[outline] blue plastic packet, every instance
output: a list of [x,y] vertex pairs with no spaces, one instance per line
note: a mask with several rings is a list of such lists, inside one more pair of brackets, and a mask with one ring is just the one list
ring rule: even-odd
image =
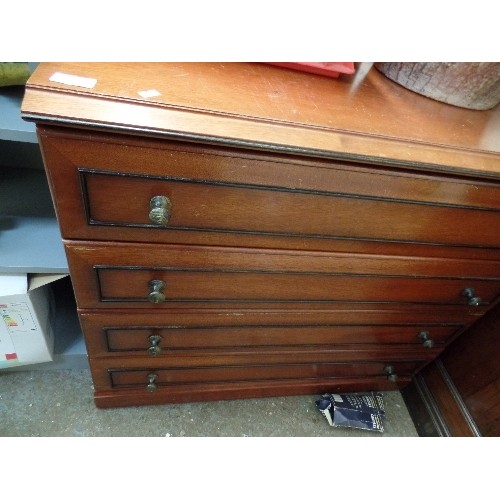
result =
[[382,393],[371,392],[373,393],[345,394],[325,394],[315,403],[319,410],[325,417],[330,425],[334,427],[347,427],[363,429],[380,432],[384,431],[384,423],[385,411]]

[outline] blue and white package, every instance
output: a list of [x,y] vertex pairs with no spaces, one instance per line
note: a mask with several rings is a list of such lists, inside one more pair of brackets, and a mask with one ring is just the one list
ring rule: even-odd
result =
[[384,431],[384,423],[385,411],[382,393],[370,392],[372,393],[346,394],[323,394],[320,399],[316,401],[316,405],[320,411],[325,417],[330,425],[334,427],[347,427],[363,429],[380,432]]

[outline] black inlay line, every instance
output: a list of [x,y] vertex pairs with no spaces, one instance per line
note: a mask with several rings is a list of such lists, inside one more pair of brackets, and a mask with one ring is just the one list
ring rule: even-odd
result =
[[[262,385],[278,383],[283,384],[291,384],[295,381],[307,383],[334,383],[343,382],[347,379],[351,381],[355,381],[359,380],[364,381],[368,379],[373,382],[387,377],[387,375],[371,374],[360,374],[352,373],[347,376],[341,375],[333,375],[327,376],[323,375],[302,377],[303,376],[285,377],[281,376],[256,378],[252,378],[222,379],[206,381],[178,381],[174,382],[162,381],[155,382],[158,388],[187,387],[194,387],[216,385],[232,386],[243,383],[249,383]],[[135,382],[124,384],[119,384],[111,380],[111,384],[112,388],[123,389],[146,388],[146,379],[143,384]],[[400,374],[400,378],[406,377],[410,377],[411,373],[406,373]],[[148,373],[155,373],[159,370],[142,370]]]
[[433,323],[429,322],[419,323],[405,323],[397,324],[393,323],[387,324],[371,323],[349,323],[319,324],[315,323],[309,324],[275,324],[269,325],[261,324],[237,325],[239,324],[223,325],[178,326],[168,325],[161,326],[156,325],[132,326],[121,326],[103,327],[102,330],[106,332],[117,330],[121,331],[126,330],[134,331],[139,330],[157,330],[161,329],[174,331],[193,330],[203,330],[255,328],[262,329],[289,328],[287,329],[314,328],[344,328],[349,327],[358,328],[363,327],[376,328],[399,328],[406,327],[410,328],[435,327],[448,327],[459,328],[464,325],[460,323]]
[[80,194],[82,198],[83,202],[83,207],[85,215],[86,221],[87,219],[88,224],[92,225],[93,224],[91,215],[90,210],[90,205],[88,188],[87,179],[86,175],[79,169],[78,171],[80,182],[79,184],[80,188]]
[[[268,304],[293,303],[301,304],[322,303],[341,303],[350,304],[354,303],[365,304],[387,304],[394,305],[398,304],[437,305],[467,305],[462,302],[438,301],[423,301],[409,300],[405,301],[400,299],[391,301],[372,300],[346,299],[341,300],[335,299],[311,299],[307,300],[301,299],[271,299],[265,297],[256,299],[213,298],[209,299],[205,298],[167,298],[164,304],[175,303],[196,303],[200,304],[211,303],[225,303],[248,304],[264,303]],[[103,303],[149,303],[148,299],[143,297],[103,297],[101,293],[98,300]],[[496,298],[491,301],[482,301],[480,306],[488,306],[491,302],[495,302]]]
[[238,230],[219,228],[200,228],[185,226],[174,226],[164,227],[147,224],[116,223],[97,221],[93,219],[87,219],[89,226],[104,227],[132,228],[162,231],[180,231],[206,233],[220,233],[243,236],[264,236],[294,238],[315,239],[355,242],[378,243],[387,243],[404,244],[437,247],[460,248],[475,248],[488,250],[491,249],[498,249],[498,246],[482,245],[467,243],[458,244],[454,243],[426,241],[402,240],[389,238],[385,239],[372,237],[373,238],[356,236],[351,237],[347,236],[316,234],[292,233],[249,230],[244,231]]
[[180,231],[204,233],[219,233],[243,236],[264,236],[294,238],[330,240],[337,241],[376,243],[388,243],[416,245],[436,247],[461,248],[475,248],[488,250],[491,249],[497,250],[499,246],[480,245],[469,243],[462,243],[462,244],[442,242],[424,241],[406,240],[376,238],[362,237],[357,236],[353,237],[345,236],[317,234],[292,233],[249,230],[245,231],[220,228],[201,228],[185,226],[177,226],[163,227],[147,224],[113,223],[97,221],[93,219],[88,219],[88,225],[98,227],[107,227],[130,228],[164,231]]
[[[266,331],[280,329],[292,330],[309,329],[340,329],[344,328],[355,329],[366,328],[396,331],[404,327],[417,331],[425,328],[433,332],[437,328],[447,328],[451,330],[447,335],[448,337],[462,328],[464,324],[447,324],[427,323],[413,324],[304,324],[285,325],[233,325],[177,326],[168,325],[162,326],[127,326],[105,327],[101,328],[105,341],[106,352],[145,352],[149,346],[123,348],[111,348],[110,343],[110,337],[116,332],[124,332],[135,336],[139,332],[161,332],[168,336],[169,333],[178,332],[182,335],[188,331],[199,330],[206,332],[223,330],[228,331],[235,331],[234,337],[238,340],[240,330],[256,329],[264,336]],[[208,346],[200,345],[175,346],[169,345],[163,346],[163,351],[182,351],[195,349],[202,350],[221,350],[240,347],[255,347],[255,344],[230,342],[222,345]],[[294,346],[315,347],[323,346],[343,345],[371,346],[371,342],[311,342],[308,337],[304,337],[303,342],[291,344]],[[409,339],[404,342],[398,340],[397,344],[411,345],[422,344],[416,331],[414,343]],[[283,347],[282,343],[273,342],[260,345],[262,347]],[[397,342],[380,342],[384,345],[393,346]],[[437,345],[444,345],[446,340],[437,341]]]
[[393,239],[389,238],[385,239],[379,238],[339,236],[334,235],[294,233],[246,230],[247,231],[219,228],[201,228],[185,226],[174,226],[164,227],[147,224],[116,223],[97,221],[93,219],[87,219],[89,226],[104,227],[132,228],[162,231],[180,231],[204,233],[220,233],[244,236],[264,236],[294,238],[317,239],[341,241],[377,243],[394,243],[399,244],[422,245],[434,247],[463,248],[495,249],[499,246],[480,245],[469,243],[458,244],[454,243],[425,241],[403,240]]
[[[122,368],[112,368],[108,369],[108,373],[129,373],[133,372],[138,373],[142,372],[149,373],[157,373],[175,371],[181,372],[214,370],[223,369],[249,369],[284,368],[289,367],[304,368],[309,367],[313,364],[341,366],[343,368],[352,367],[354,370],[353,362],[347,361],[321,361],[317,363],[311,361],[295,362],[285,361],[276,364],[269,362],[265,363],[237,364],[189,366],[148,368],[146,367]],[[426,358],[414,358],[416,359],[392,361],[390,359],[360,360],[356,360],[356,365],[372,366],[377,367],[377,365],[383,368],[386,363],[396,364],[396,366],[405,364],[416,365],[422,362],[426,361]]]
[[300,194],[314,196],[318,196],[376,201],[392,203],[416,205],[421,205],[433,207],[461,209],[468,210],[492,212],[500,212],[500,209],[481,207],[470,205],[465,205],[425,201],[411,200],[371,195],[346,193],[314,189],[294,188],[288,188],[280,186],[264,185],[249,183],[245,184],[230,182],[210,180],[185,178],[172,176],[166,176],[117,172],[109,172],[96,169],[80,167],[78,170],[81,176],[85,178],[85,175],[99,175],[111,177],[118,177],[151,180],[156,180],[165,182],[191,184],[196,184],[247,190],[257,190],[286,193],[291,195],[296,194]]
[[[202,353],[204,351],[217,352],[217,356],[229,349],[248,349],[256,346],[252,344],[241,343],[239,344],[228,344],[217,346],[205,346],[191,345],[180,347],[167,346],[162,348],[162,353],[167,355],[174,352],[179,353],[192,352],[194,348]],[[330,348],[334,347],[341,348],[347,345],[360,348],[370,344],[366,343],[353,343],[324,342],[320,343],[299,343],[289,344],[290,347],[298,347],[306,349],[310,347],[315,348]],[[123,348],[107,348],[106,353],[141,353],[145,355],[149,347],[148,345],[143,347]],[[377,345],[391,348],[397,345],[403,345],[408,348],[415,350],[419,348],[419,343],[405,342],[378,342]],[[272,348],[279,348],[284,346],[284,344],[262,344],[257,347]],[[440,353],[444,347],[446,342],[442,341],[435,344],[435,348]],[[427,349],[422,346],[422,350]]]
[[415,280],[454,281],[495,282],[500,281],[500,278],[494,277],[454,276],[431,276],[410,274],[383,274],[353,273],[310,271],[281,271],[250,269],[225,268],[221,269],[217,268],[187,268],[171,266],[141,266],[99,265],[97,264],[92,266],[99,274],[99,271],[133,271],[143,272],[145,271],[181,273],[245,274],[266,275],[293,276],[329,276],[346,277],[366,279],[394,279]]
[[[500,209],[494,209],[482,207],[397,199],[340,193],[325,192],[318,190],[311,190],[284,188],[251,184],[240,184],[177,178],[178,177],[146,176],[137,174],[121,173],[111,173],[91,169],[79,168],[80,180],[80,187],[83,200],[83,207],[87,223],[91,226],[146,229],[150,230],[217,233],[295,238],[320,239],[328,240],[415,244],[420,245],[463,247],[470,247],[471,243],[442,242],[434,241],[417,241],[409,239],[403,239],[371,237],[303,233],[280,231],[249,230],[219,227],[212,228],[208,227],[178,226],[161,226],[145,223],[112,222],[99,220],[92,217],[89,196],[86,174],[97,175],[152,179],[156,179],[166,182],[178,182],[210,185],[253,190],[264,190],[287,193],[291,195],[296,194],[353,199],[377,202],[382,202],[441,208],[481,211],[491,213],[500,212]],[[473,247],[484,248],[498,248],[495,246],[474,244]]]

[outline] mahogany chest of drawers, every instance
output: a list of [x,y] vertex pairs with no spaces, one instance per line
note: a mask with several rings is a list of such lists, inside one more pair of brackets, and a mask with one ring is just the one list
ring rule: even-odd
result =
[[23,106],[23,118],[36,121],[39,139],[65,246],[94,383],[96,404],[101,407],[343,391],[391,390],[401,388],[499,300],[500,292],[500,179],[498,111],[481,112],[458,109],[411,93],[372,70],[363,84],[355,88],[350,77],[336,80],[253,63],[55,64],[41,64],[28,83]]

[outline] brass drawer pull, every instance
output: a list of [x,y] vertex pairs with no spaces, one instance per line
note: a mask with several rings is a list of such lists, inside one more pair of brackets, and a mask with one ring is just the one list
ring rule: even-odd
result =
[[150,345],[148,349],[148,353],[152,356],[156,356],[161,353],[161,348],[159,344],[162,339],[163,338],[159,335],[152,335],[148,338]]
[[162,292],[166,285],[165,281],[159,280],[153,280],[149,282],[150,292],[148,295],[148,300],[152,303],[157,304],[161,303],[165,301],[165,296]]
[[386,366],[384,369],[384,373],[386,374],[389,381],[393,382],[397,382],[398,378],[397,374],[394,373],[394,369],[393,366]]
[[422,341],[423,342],[423,346],[427,348],[431,348],[434,347],[434,341],[430,338],[429,333],[430,332],[425,331],[421,331],[418,336]]
[[154,196],[150,201],[150,207],[149,218],[154,224],[163,226],[167,225],[170,217],[171,209],[171,202],[169,198],[165,196]]
[[477,296],[475,296],[475,293],[474,288],[467,288],[462,291],[462,295],[466,297],[468,300],[468,305],[473,306],[479,306],[481,303],[481,298]]
[[157,388],[156,382],[158,377],[156,374],[149,374],[147,378],[148,380],[147,388],[148,392],[154,392]]

